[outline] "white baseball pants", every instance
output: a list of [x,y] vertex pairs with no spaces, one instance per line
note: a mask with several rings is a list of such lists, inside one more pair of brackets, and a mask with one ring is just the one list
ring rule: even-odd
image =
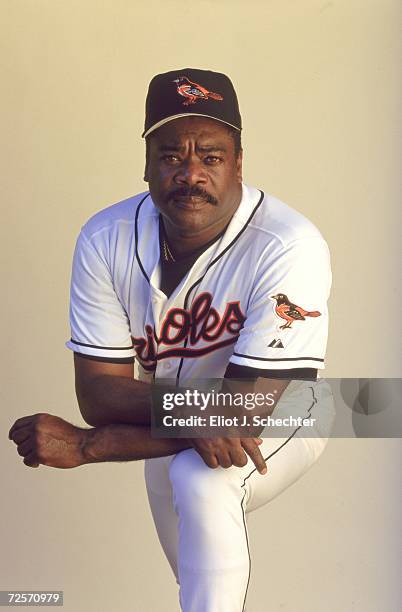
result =
[[332,401],[325,392],[320,394],[320,381],[316,385],[312,401],[312,382],[300,395],[300,414],[313,417],[325,415],[325,426],[318,419],[313,431],[309,426],[307,438],[305,427],[295,428],[287,438],[265,438],[259,448],[267,462],[268,474],[260,475],[251,461],[243,468],[208,468],[194,449],[188,449],[173,456],[145,460],[145,476],[150,506],[160,542],[180,587],[180,603],[182,612],[244,612],[250,575],[250,559],[247,529],[247,514],[269,502],[302,476],[322,453],[328,440],[322,433],[329,433],[333,417]]

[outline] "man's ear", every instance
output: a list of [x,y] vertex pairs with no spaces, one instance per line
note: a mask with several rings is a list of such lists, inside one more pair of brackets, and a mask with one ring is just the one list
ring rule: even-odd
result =
[[145,159],[144,179],[145,182],[149,182],[149,169],[148,171],[149,165],[150,146],[150,142],[147,138],[145,142],[146,146]]
[[243,151],[244,150],[240,149],[238,157],[236,161],[237,178],[239,182],[242,182],[243,178],[242,171]]

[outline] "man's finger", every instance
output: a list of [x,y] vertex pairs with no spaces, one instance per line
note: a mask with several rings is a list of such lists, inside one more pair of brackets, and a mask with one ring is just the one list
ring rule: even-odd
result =
[[240,444],[239,447],[230,451],[230,453],[233,465],[237,467],[243,467],[247,466],[248,458],[242,446]]
[[261,474],[267,474],[267,468],[266,463],[261,453],[261,452],[256,444],[253,439],[244,438],[242,441],[242,445],[246,452],[249,456],[253,462],[257,469]]
[[31,429],[24,427],[13,432],[10,438],[14,443],[19,444],[23,442],[30,437],[32,433]]
[[9,434],[9,439],[11,439],[14,432],[22,427],[24,427],[32,424],[32,421],[35,415],[31,415],[23,417],[22,417],[16,421],[15,422],[10,429]]
[[31,452],[24,458],[23,463],[28,466],[31,467],[36,468],[40,465],[36,456],[35,452]]
[[20,456],[24,456],[24,457],[31,453],[34,449],[33,448],[32,440],[28,439],[17,446],[17,451]]
[[214,455],[207,453],[203,453],[199,451],[198,451],[201,457],[204,461],[207,466],[215,470],[218,466],[219,468],[219,463],[217,457]]
[[225,452],[222,450],[218,452],[216,452],[216,456],[219,464],[222,467],[226,469],[232,466],[232,461],[231,457],[228,452]]

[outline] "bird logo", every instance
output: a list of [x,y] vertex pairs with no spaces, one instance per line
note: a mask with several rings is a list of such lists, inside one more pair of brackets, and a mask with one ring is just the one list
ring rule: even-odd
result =
[[181,76],[176,79],[175,78],[173,82],[177,84],[177,92],[182,96],[186,98],[183,102],[183,105],[187,106],[191,104],[195,104],[198,100],[202,99],[207,100],[209,97],[215,100],[222,101],[223,97],[217,93],[208,91],[205,87],[201,86],[201,85],[191,81],[185,76]]
[[289,329],[295,320],[305,320],[306,317],[317,317],[322,315],[319,311],[308,311],[292,303],[285,294],[280,293],[269,297],[276,301],[275,312],[278,316],[286,321],[285,325],[280,325],[280,329]]

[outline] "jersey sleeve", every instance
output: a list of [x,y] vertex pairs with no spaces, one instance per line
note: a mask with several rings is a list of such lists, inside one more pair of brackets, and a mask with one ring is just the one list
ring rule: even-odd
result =
[[310,368],[323,369],[328,333],[328,311],[327,304],[331,283],[330,259],[327,244],[320,236],[295,241],[277,253],[268,252],[257,268],[255,280],[246,312],[246,319],[229,362],[240,365],[267,370],[280,370],[294,368]]
[[117,296],[106,257],[98,251],[81,230],[75,249],[73,260],[70,296],[70,316],[71,338],[65,345],[76,353],[99,358],[126,359],[134,357],[134,353],[128,316]]

